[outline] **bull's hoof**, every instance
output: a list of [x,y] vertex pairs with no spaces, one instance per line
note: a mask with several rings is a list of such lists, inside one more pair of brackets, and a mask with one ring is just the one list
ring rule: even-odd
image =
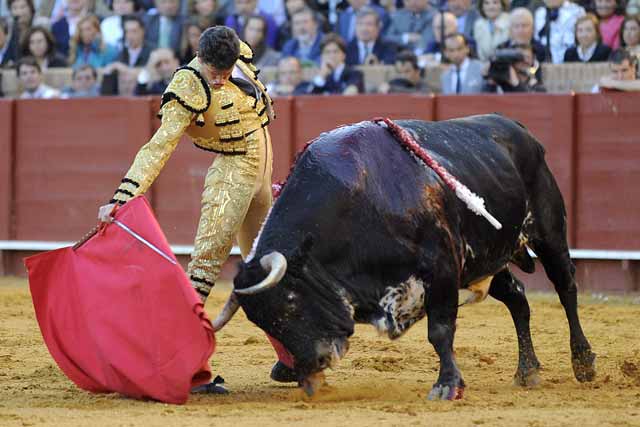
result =
[[298,377],[294,369],[290,368],[283,363],[279,361],[274,364],[272,368],[270,376],[272,380],[283,383],[296,382],[298,381]]
[[458,400],[462,399],[464,390],[464,386],[456,386],[448,385],[436,384],[432,389],[427,397],[428,400]]
[[532,368],[525,370],[520,370],[519,368],[514,376],[514,385],[524,387],[533,387],[538,385],[541,381],[539,374],[539,370],[536,368]]
[[595,366],[596,354],[588,350],[577,356],[572,358],[572,365],[575,377],[579,382],[589,382],[594,380],[596,375],[596,370]]

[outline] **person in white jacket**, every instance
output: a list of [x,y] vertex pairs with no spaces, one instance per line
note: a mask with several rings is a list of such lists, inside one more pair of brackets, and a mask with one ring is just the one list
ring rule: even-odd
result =
[[534,37],[546,48],[546,55],[545,62],[563,63],[565,51],[575,43],[575,26],[577,19],[586,13],[584,8],[567,0],[545,0],[546,7],[540,7],[536,10],[534,19],[535,25]]
[[488,61],[495,52],[497,46],[505,42],[509,39],[509,24],[510,26],[509,16],[507,12],[508,8],[507,0],[483,0],[480,4],[479,10],[481,17],[474,22],[474,35],[477,53],[479,60]]

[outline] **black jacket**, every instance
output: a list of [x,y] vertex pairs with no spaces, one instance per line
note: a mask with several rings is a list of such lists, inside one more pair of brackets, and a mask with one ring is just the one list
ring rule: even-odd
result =
[[[594,52],[587,62],[603,62],[608,61],[609,57],[611,53],[611,48],[601,43],[598,43]],[[578,55],[577,46],[572,46],[565,51],[564,62],[583,62]]]

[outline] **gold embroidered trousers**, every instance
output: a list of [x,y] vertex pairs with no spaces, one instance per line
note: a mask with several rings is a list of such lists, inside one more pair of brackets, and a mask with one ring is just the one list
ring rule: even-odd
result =
[[270,136],[267,128],[260,128],[247,136],[247,153],[240,155],[218,155],[207,172],[202,199],[201,213],[193,251],[187,272],[193,285],[203,301],[207,298],[220,273],[222,266],[228,257],[236,237],[243,259],[248,255],[272,203],[271,181],[272,167],[272,152]]

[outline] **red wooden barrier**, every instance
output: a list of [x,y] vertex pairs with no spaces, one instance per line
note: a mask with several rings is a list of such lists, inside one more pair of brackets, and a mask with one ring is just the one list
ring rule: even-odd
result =
[[12,185],[12,175],[13,155],[12,151],[13,131],[13,111],[14,105],[13,101],[4,100],[0,100],[0,240],[7,240],[11,238],[11,209]]
[[434,100],[433,96],[378,95],[364,95],[349,97],[323,96],[307,96],[297,97],[295,101],[294,118],[294,146],[297,153],[309,141],[313,139],[323,132],[331,130],[343,124],[349,124],[382,116],[394,119],[413,119],[432,120]]
[[569,244],[575,243],[574,220],[574,178],[573,161],[574,145],[573,118],[573,95],[529,94],[511,94],[509,95],[446,96],[439,96],[436,100],[435,120],[442,120],[471,115],[498,112],[508,117],[519,121],[527,127],[532,133],[546,148],[546,159],[564,197],[569,221]]
[[17,240],[73,240],[81,237],[96,223],[97,209],[111,198],[136,150],[138,145],[149,137],[148,101],[143,99],[125,99],[102,98],[87,100],[21,100],[15,102],[15,206],[15,229],[13,234]]
[[576,165],[577,173],[577,246],[581,248],[595,248],[640,250],[640,93],[610,93],[600,95],[582,94],[576,96],[576,115],[578,150]]

